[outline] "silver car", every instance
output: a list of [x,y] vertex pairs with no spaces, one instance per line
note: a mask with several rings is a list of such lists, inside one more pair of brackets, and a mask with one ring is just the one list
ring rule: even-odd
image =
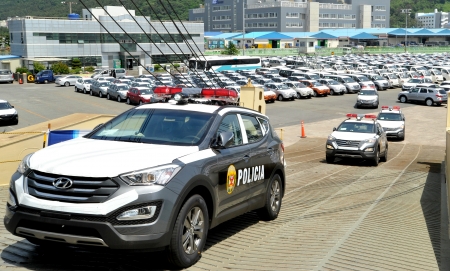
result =
[[[306,98],[310,99],[314,94],[314,91],[310,88],[306,86],[302,83],[298,82],[288,82],[284,84],[293,89],[297,92],[297,99]],[[345,87],[344,88],[345,90]]]
[[286,85],[282,83],[268,83],[264,85],[270,90],[271,90],[276,93],[278,101],[282,101],[286,99],[293,100],[297,97],[297,92],[291,88]]
[[378,91],[374,89],[363,89],[358,93],[356,105],[357,108],[366,107],[378,108],[379,102],[379,98]]
[[90,78],[80,78],[76,81],[75,86],[75,91],[78,92],[82,91],[85,94],[89,92],[90,92],[90,87],[94,81],[94,79]]
[[346,90],[346,87],[342,84],[333,79],[321,79],[317,81],[327,86],[330,90],[330,95],[338,94],[341,95],[345,94]]
[[14,80],[13,75],[11,71],[7,69],[0,69],[0,82],[4,82],[13,83]]
[[78,79],[82,79],[82,77],[81,76],[74,75],[70,75],[66,76],[58,77],[54,83],[60,86],[65,86],[67,87],[73,85],[73,87],[76,83]]
[[129,90],[130,86],[128,84],[122,83],[118,83],[120,84],[112,84],[107,88],[107,92],[106,96],[108,100],[116,100],[119,102],[125,101],[127,97],[128,88]]
[[101,98],[105,96],[106,96],[108,87],[111,83],[109,81],[103,80],[105,81],[95,81],[91,86],[90,91],[90,95],[92,96],[97,95]]
[[398,99],[401,103],[412,102],[424,102],[428,106],[432,106],[433,104],[440,105],[443,103],[447,103],[448,97],[447,92],[443,88],[429,87],[421,87],[417,87],[412,89],[408,91],[401,91],[398,95]]

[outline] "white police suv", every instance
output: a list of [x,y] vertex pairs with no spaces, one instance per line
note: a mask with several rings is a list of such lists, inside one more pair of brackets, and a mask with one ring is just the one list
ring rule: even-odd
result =
[[336,157],[343,158],[356,158],[360,159],[371,160],[376,167],[380,160],[384,162],[387,161],[388,155],[388,143],[386,134],[380,124],[377,120],[375,115],[369,115],[347,114],[348,119],[344,120],[337,128],[333,128],[333,133],[329,135],[326,144],[326,159],[327,163],[333,163]]
[[396,138],[401,140],[405,140],[405,118],[399,106],[382,106],[382,110],[379,113],[377,117],[378,122],[380,123],[388,138]]
[[142,105],[125,112],[95,129],[84,137],[53,145],[25,157],[11,179],[4,224],[7,230],[15,235],[24,237],[32,243],[45,246],[57,242],[73,245],[107,247],[114,249],[140,249],[149,248],[166,249],[170,261],[180,267],[188,267],[198,261],[206,241],[208,230],[227,220],[253,210],[264,220],[276,219],[280,210],[285,186],[285,164],[283,144],[269,123],[268,117],[253,110],[235,106],[219,106],[173,102]]

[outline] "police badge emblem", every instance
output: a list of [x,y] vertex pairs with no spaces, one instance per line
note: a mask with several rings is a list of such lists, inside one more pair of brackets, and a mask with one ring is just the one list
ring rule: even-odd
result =
[[233,192],[234,188],[236,185],[236,170],[234,166],[232,165],[230,165],[228,169],[227,176],[226,186],[227,188],[227,193],[230,194]]

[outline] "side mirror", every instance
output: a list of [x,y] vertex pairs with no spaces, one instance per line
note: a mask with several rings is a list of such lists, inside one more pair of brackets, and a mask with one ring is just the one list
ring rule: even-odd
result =
[[12,109],[13,108],[15,107],[11,105]]
[[338,129],[335,127],[334,126],[333,131],[336,131]]
[[217,149],[221,149],[226,148],[234,137],[234,134],[231,132],[221,132],[217,137],[215,142],[214,142],[212,147]]

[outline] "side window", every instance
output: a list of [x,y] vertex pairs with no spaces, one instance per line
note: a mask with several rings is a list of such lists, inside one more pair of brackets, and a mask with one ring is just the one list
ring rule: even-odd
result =
[[247,136],[248,142],[251,143],[256,142],[262,139],[264,135],[260,124],[256,118],[252,116],[245,115],[241,115],[243,121]]
[[420,89],[420,92],[418,93],[427,93],[428,92],[427,89]]
[[220,124],[219,128],[217,132],[217,135],[222,132],[232,132],[234,136],[229,145],[227,146],[234,146],[241,145],[243,144],[241,128],[239,124],[239,122],[237,116],[233,114],[232,114],[225,116]]
[[261,118],[257,117],[259,118],[257,118],[263,129],[263,134],[266,135],[269,131],[270,127],[269,123],[267,119]]

